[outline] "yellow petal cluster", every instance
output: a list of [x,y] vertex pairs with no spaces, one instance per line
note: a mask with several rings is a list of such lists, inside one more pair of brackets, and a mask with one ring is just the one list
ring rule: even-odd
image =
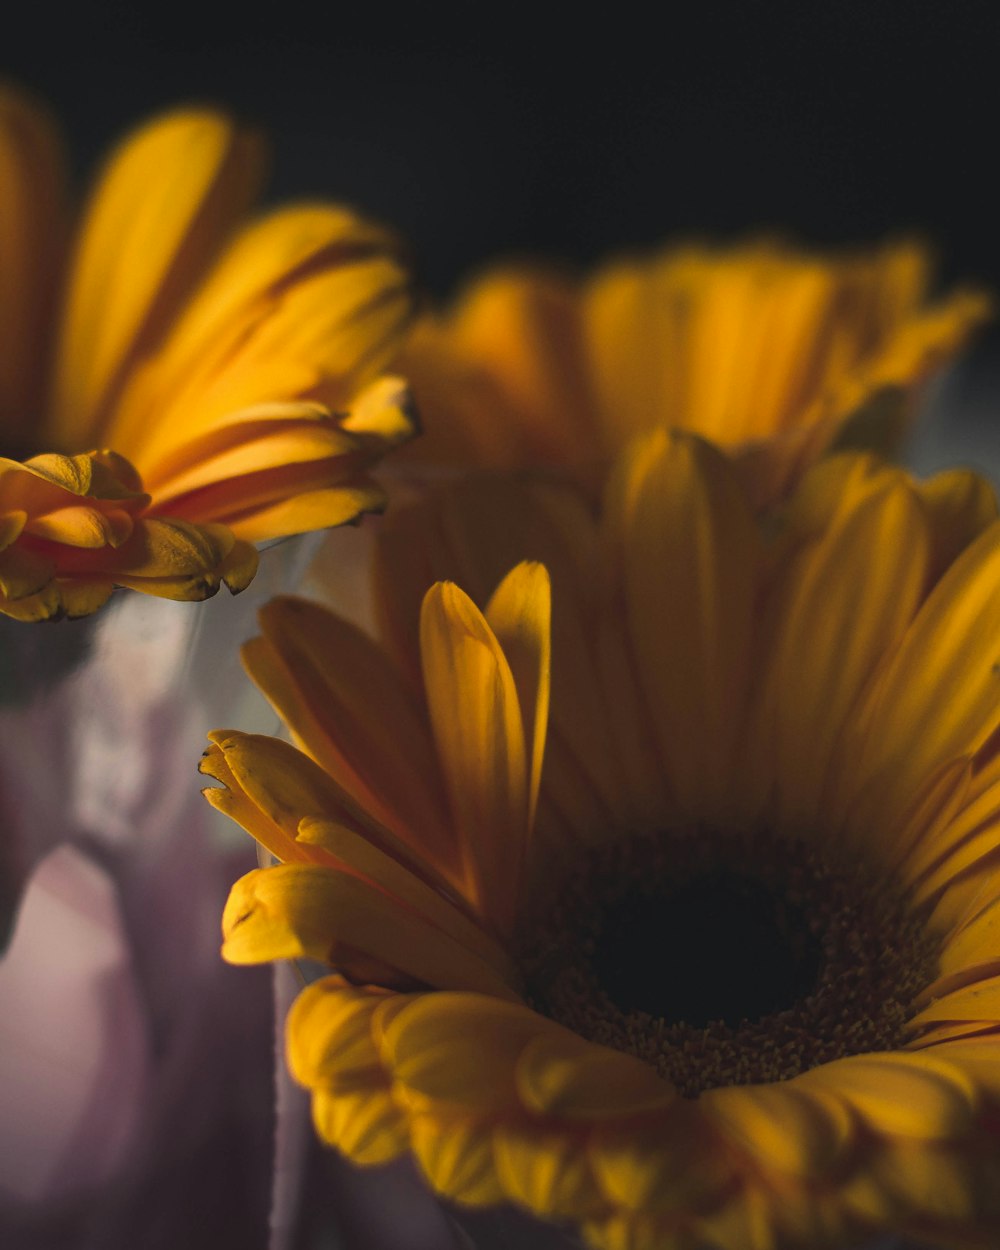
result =
[[[762,526],[733,463],[697,436],[660,430],[634,440],[617,459],[600,511],[577,489],[509,476],[468,477],[393,515],[379,552],[380,640],[302,599],[272,602],[245,656],[248,670],[291,728],[295,745],[227,730],[214,733],[202,770],[222,784],[206,797],[244,826],[281,862],[236,884],[224,914],[224,956],[237,963],[308,957],[333,970],[301,993],[287,1021],[290,1070],[311,1091],[318,1134],[358,1163],[379,1164],[409,1151],[436,1191],[465,1204],[513,1201],[548,1219],[568,1222],[605,1250],[810,1250],[856,1243],[890,1229],[942,1244],[990,1248],[1000,1235],[1000,697],[1000,523],[992,494],[971,474],[951,473],[922,484],[866,455],[840,454],[807,471],[785,506]],[[589,1041],[532,1008],[516,953],[516,926],[556,868],[643,831],[758,828],[855,862],[904,893],[935,951],[935,971],[909,1005],[899,1046],[838,1057],[778,1081],[719,1085],[690,1098],[633,1055]],[[698,959],[689,948],[659,954],[660,959]]]
[[346,208],[312,201],[283,207],[254,219],[247,216],[262,175],[263,146],[224,115],[205,109],[178,109],[139,127],[112,152],[76,222],[70,212],[58,134],[43,108],[11,87],[0,87],[0,448],[0,537],[5,544],[0,582],[0,612],[26,620],[86,614],[102,604],[115,584],[180,599],[205,598],[223,583],[237,591],[253,577],[255,557],[249,543],[346,522],[383,505],[384,496],[367,471],[386,451],[415,432],[404,386],[381,375],[405,330],[411,302],[395,239]]
[[612,457],[633,435],[662,425],[697,432],[735,454],[758,501],[779,496],[838,436],[885,447],[899,440],[923,383],[952,358],[990,309],[983,294],[963,289],[938,302],[929,301],[929,263],[925,249],[913,242],[889,244],[868,254],[816,255],[763,241],[718,250],[699,245],[674,246],[650,257],[609,262],[581,281],[537,265],[494,269],[473,282],[450,310],[422,318],[409,340],[400,366],[412,381],[425,422],[425,436],[412,450],[423,461],[485,467],[553,467],[574,472],[585,483],[599,482]]

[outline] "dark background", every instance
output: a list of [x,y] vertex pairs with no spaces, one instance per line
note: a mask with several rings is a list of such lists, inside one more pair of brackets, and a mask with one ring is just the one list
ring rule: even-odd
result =
[[692,232],[723,240],[766,227],[815,244],[864,242],[916,228],[938,246],[944,279],[974,278],[1000,289],[1000,215],[994,182],[1000,149],[1000,6],[931,4],[659,5],[648,15],[606,1],[591,17],[570,5],[363,6],[328,3],[322,11],[276,0],[259,13],[243,6],[147,5],[133,2],[9,8],[2,70],[49,98],[65,122],[80,173],[133,121],[171,103],[190,98],[220,102],[271,132],[276,150],[271,195],[326,194],[346,199],[396,226],[411,241],[416,271],[430,289],[443,294],[463,274],[496,254],[542,252],[584,264],[611,250]]

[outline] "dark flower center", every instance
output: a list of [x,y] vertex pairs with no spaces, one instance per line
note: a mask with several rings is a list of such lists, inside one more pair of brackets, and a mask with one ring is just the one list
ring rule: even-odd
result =
[[690,1098],[715,1085],[781,1080],[843,1055],[896,1048],[903,1040],[913,997],[936,973],[936,945],[903,897],[859,864],[832,864],[804,842],[770,835],[720,835],[698,830],[680,836],[654,835],[631,838],[596,851],[557,877],[559,883],[539,892],[523,923],[520,960],[533,1006],[590,1039],[644,1058]]
[[593,972],[613,1003],[624,1013],[640,1011],[655,1017],[679,1019],[697,1028],[718,1020],[732,1027],[791,1007],[816,987],[822,956],[821,944],[801,908],[762,882],[725,869],[714,869],[661,894],[649,895],[635,887],[603,911],[592,961]]

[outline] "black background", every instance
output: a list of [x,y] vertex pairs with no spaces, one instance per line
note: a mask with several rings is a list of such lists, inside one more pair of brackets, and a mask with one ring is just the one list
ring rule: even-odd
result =
[[271,197],[318,193],[344,198],[394,225],[410,240],[418,276],[433,292],[447,292],[463,274],[495,256],[540,252],[585,264],[614,249],[691,233],[724,240],[768,228],[814,244],[863,242],[917,229],[938,247],[944,281],[974,278],[1000,289],[1000,215],[995,181],[1000,150],[1000,6],[828,4],[658,7],[646,12],[607,2],[589,16],[569,5],[392,7],[327,4],[322,11],[276,0],[267,8],[96,3],[7,9],[3,71],[50,99],[63,119],[81,175],[109,142],[136,120],[166,105],[191,98],[221,103],[270,132],[275,149]]

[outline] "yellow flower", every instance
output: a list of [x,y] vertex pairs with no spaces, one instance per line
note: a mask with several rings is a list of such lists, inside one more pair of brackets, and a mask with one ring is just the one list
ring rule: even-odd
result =
[[898,440],[925,380],[952,358],[990,309],[982,294],[963,290],[938,303],[928,303],[929,263],[924,249],[913,243],[891,244],[869,253],[823,257],[761,242],[720,250],[694,245],[670,248],[648,258],[611,262],[580,283],[540,267],[501,268],[481,276],[445,315],[424,317],[416,326],[399,367],[413,383],[426,433],[411,451],[422,460],[494,467],[550,466],[570,469],[584,481],[598,480],[609,460],[634,434],[662,425],[694,431],[736,454],[758,496],[775,497],[840,434],[885,446]]
[[0,89],[0,447],[9,458],[0,458],[0,612],[28,620],[93,612],[118,584],[177,599],[203,599],[224,582],[236,592],[253,578],[257,541],[342,523],[383,504],[382,493],[366,471],[384,451],[413,432],[399,383],[378,376],[405,328],[411,302],[393,238],[346,209],[317,202],[292,204],[250,221],[246,216],[262,174],[262,146],[223,115],[194,107],[163,115],[135,131],[113,152],[75,229],[69,229],[62,156],[55,129],[42,108],[10,88]]
[[235,884],[223,920],[225,958],[237,963],[308,957],[336,970],[302,992],[288,1019],[288,1064],[311,1093],[318,1134],[362,1165],[412,1152],[434,1189],[461,1203],[519,1202],[540,1216],[581,1226],[592,1244],[612,1250],[810,1250],[848,1245],[890,1228],[946,1245],[994,1247],[1000,1231],[1000,528],[994,495],[975,475],[954,471],[921,484],[867,455],[843,453],[816,465],[766,527],[756,519],[731,462],[696,436],[658,431],[636,440],[618,460],[599,516],[575,489],[510,476],[467,478],[392,516],[379,552],[380,643],[315,603],[286,598],[271,602],[244,657],[250,673],[290,726],[297,745],[229,730],[212,733],[203,771],[223,784],[205,793],[281,861]]

